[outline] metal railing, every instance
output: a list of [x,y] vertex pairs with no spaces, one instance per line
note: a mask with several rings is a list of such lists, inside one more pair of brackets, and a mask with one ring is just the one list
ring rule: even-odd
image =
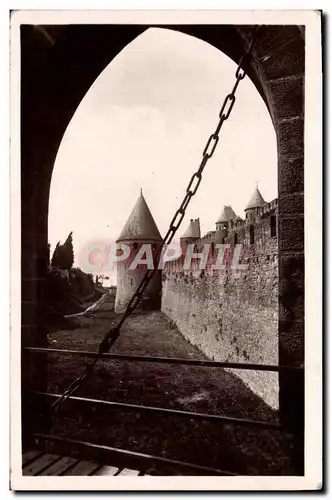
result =
[[[130,355],[115,353],[102,353],[99,359],[138,362],[144,362],[168,364],[178,364],[194,366],[221,368],[274,372],[303,371],[303,365],[297,366],[272,365],[264,364],[243,363],[233,362],[222,362],[206,360],[180,358],[158,357],[154,356]],[[77,350],[69,349],[46,348],[40,347],[25,347],[25,351],[33,352],[55,354],[59,354],[71,356],[76,356],[90,358],[94,358],[96,354],[94,351]]]
[[[291,434],[280,422],[231,417],[224,415],[204,413],[167,408],[141,405],[105,400],[75,396],[70,395],[67,399],[77,405],[91,405],[109,409],[118,409],[128,411],[143,412],[159,414],[166,416],[184,418],[195,420],[207,421],[236,426],[248,426]],[[114,459],[118,456],[126,457],[131,460],[143,460],[144,466],[149,467],[176,467],[201,474],[207,474],[228,476],[237,475],[236,472],[222,470],[210,467],[201,466],[197,464],[172,459],[118,448],[44,433],[33,432],[29,437],[47,442],[61,443],[94,450],[104,454],[109,453]],[[252,370],[274,372],[303,372],[303,365],[298,367],[244,363],[217,362],[208,360],[131,355],[112,353],[103,353],[100,357],[106,361],[119,361],[168,364],[173,365],[184,365],[224,369],[227,368],[243,370]],[[34,354],[69,356],[90,358],[95,356],[95,352],[81,350],[37,347],[25,347],[24,351]],[[60,394],[37,391],[30,391],[29,397],[55,400],[59,400]]]

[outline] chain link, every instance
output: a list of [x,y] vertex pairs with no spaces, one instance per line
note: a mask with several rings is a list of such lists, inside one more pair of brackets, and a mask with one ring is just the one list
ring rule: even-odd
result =
[[[235,94],[240,82],[245,78],[250,60],[253,47],[256,41],[260,26],[256,26],[251,42],[247,51],[241,58],[235,73],[235,83],[231,93],[226,96],[219,113],[219,120],[215,132],[211,134],[204,148],[201,162],[199,168],[192,176],[189,183],[184,197],[170,224],[169,228],[156,255],[155,260],[158,260],[164,246],[170,244],[176,232],[180,226],[192,197],[195,195],[202,180],[202,174],[209,159],[213,156],[219,140],[219,133],[224,122],[229,118],[234,106],[236,99]],[[94,366],[102,354],[109,351],[112,346],[119,336],[121,327],[125,321],[133,312],[142,298],[146,289],[157,270],[156,265],[152,270],[150,269],[146,272],[133,296],[130,300],[121,319],[116,327],[109,330],[100,344],[98,352],[92,362],[88,363],[85,370],[64,392],[51,406],[51,410],[57,410],[65,400],[73,394],[92,371]]]

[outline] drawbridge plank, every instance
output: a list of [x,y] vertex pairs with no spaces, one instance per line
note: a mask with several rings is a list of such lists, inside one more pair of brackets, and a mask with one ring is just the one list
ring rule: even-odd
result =
[[62,458],[44,470],[40,475],[43,476],[57,476],[65,474],[66,472],[78,462],[79,461],[75,459],[70,457],[62,457]]
[[43,452],[35,450],[30,450],[22,454],[22,467],[23,467],[38,457],[43,454]]
[[40,475],[42,471],[57,461],[61,458],[59,455],[49,454],[44,454],[24,467],[23,468],[23,475],[33,476],[38,475]]
[[133,476],[146,475],[139,471],[131,469],[107,465],[103,465],[90,461],[80,460],[66,456],[64,457],[54,454],[45,453],[37,450],[27,450],[22,456],[23,475],[32,476],[119,476]]
[[121,470],[118,475],[121,476],[138,476],[140,473],[140,471],[125,468]]
[[81,461],[77,464],[67,472],[63,475],[76,476],[82,476],[93,475],[100,467],[101,466],[96,463],[87,461]]
[[117,474],[119,470],[119,468],[105,465],[106,466],[102,466],[99,470],[98,469],[94,475],[95,476],[113,476]]

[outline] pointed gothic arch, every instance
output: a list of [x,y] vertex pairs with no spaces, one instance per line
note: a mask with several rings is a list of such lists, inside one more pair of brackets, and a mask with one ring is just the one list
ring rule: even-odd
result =
[[[47,216],[50,182],[57,151],[67,126],[84,95],[101,72],[124,47],[149,26],[88,25],[44,26],[22,25],[21,30],[21,184],[22,212],[22,345],[44,345],[47,340],[43,320],[43,306],[44,284],[48,262]],[[274,26],[264,26],[255,48],[248,74],[267,105],[276,131],[278,148],[279,248],[279,360],[280,364],[301,364],[304,360],[304,174],[303,130],[304,126],[304,29],[300,26]],[[253,26],[226,26],[173,25],[161,27],[180,31],[210,43],[238,63],[249,42]],[[292,379],[280,374],[280,413],[290,425],[299,424],[299,409],[303,415],[303,379]],[[27,386],[33,381],[36,389],[47,380],[33,371],[28,359],[26,372],[29,379],[22,382]]]

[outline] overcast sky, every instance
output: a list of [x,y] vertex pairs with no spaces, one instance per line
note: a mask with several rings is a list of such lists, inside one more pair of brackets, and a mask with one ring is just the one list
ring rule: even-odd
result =
[[[140,35],[117,56],[95,81],[78,108],[66,131],[59,149],[52,178],[49,211],[49,240],[53,248],[58,240],[63,241],[72,230],[76,252],[89,241],[100,240],[113,241],[118,237],[137,198],[141,187],[160,231],[163,236],[176,209],[180,203],[192,173],[198,168],[205,143],[217,124],[219,110],[226,94],[230,92],[234,83],[235,63],[215,48],[200,40],[174,31],[153,28]],[[215,229],[215,223],[224,204],[231,204],[237,214],[243,217],[245,207],[258,181],[264,200],[269,201],[277,197],[277,156],[276,135],[266,106],[249,78],[245,78],[240,84],[232,114],[221,130],[219,143],[213,157],[208,163],[199,189],[188,208],[186,216],[180,228],[179,237],[185,230],[190,218],[200,218],[202,233]]]

